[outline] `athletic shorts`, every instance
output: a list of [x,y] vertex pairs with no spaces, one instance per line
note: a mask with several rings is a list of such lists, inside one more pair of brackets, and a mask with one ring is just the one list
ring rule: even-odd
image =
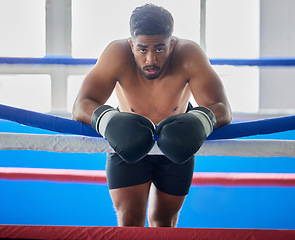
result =
[[107,162],[106,166],[107,180],[109,189],[114,189],[133,186],[146,183],[147,182],[152,181],[158,190],[171,195],[179,196],[183,196],[188,194],[193,175],[195,161],[194,156],[183,164],[176,164],[163,155],[148,155],[136,163],[130,164],[126,162],[115,153],[109,153],[107,156]]
[[[147,182],[152,181],[158,190],[171,195],[180,196],[188,195],[190,188],[194,170],[195,157],[193,156],[186,162],[183,164],[176,164],[163,155],[146,155],[144,158],[137,162],[132,164],[127,163],[115,153],[108,153],[107,156],[106,172],[108,185],[109,189],[114,189],[133,186],[146,183]],[[189,103],[188,110],[193,107]]]

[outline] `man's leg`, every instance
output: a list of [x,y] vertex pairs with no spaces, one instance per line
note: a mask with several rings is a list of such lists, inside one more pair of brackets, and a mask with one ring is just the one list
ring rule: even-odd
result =
[[151,182],[146,183],[134,186],[128,187],[119,188],[110,190],[110,194],[115,207],[117,212],[118,226],[135,226],[142,227],[145,225],[146,215],[147,204],[148,198]]
[[164,193],[159,190],[152,184],[150,192],[149,206],[148,213],[148,219],[150,227],[176,227],[178,218],[179,212],[182,206],[186,196],[176,196]]
[[155,227],[176,227],[177,222],[178,218],[179,212],[189,191],[193,175],[194,167],[194,156],[189,160],[183,164],[176,164],[169,160],[166,156],[162,155],[154,155],[153,158],[154,165],[153,174],[153,183],[150,190],[148,217],[150,226]]
[[132,164],[128,164],[115,153],[108,154],[106,168],[109,191],[115,208],[117,212],[118,222],[118,226],[145,226],[147,204],[152,175],[152,164],[147,160],[148,156],[136,163]]

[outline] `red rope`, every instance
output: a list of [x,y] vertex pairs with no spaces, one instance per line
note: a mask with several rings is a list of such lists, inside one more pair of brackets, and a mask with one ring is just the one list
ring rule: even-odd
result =
[[0,178],[4,179],[21,180],[40,180],[62,182],[79,182],[83,183],[87,182],[92,183],[101,183],[106,184],[106,176],[105,171],[101,170],[83,170],[61,169],[54,169],[32,168],[12,168],[0,167]]
[[135,240],[142,239],[140,240],[155,239],[159,240],[164,239],[173,239],[182,240],[199,239],[197,240],[209,239],[228,240],[226,239],[237,240],[244,240],[249,239],[253,240],[278,239],[291,240],[295,239],[295,230],[270,230],[248,229],[212,229],[190,228],[154,228],[132,227],[87,227],[65,226],[33,226],[11,225],[0,225],[0,238],[11,239],[73,239],[86,240],[105,239],[120,240],[122,239]]
[[[208,185],[231,186],[280,186],[295,187],[295,173],[208,173],[201,172],[203,173],[194,173],[192,185]],[[106,184],[106,176],[105,171],[99,170],[80,170],[58,169],[25,168],[12,168],[0,167],[0,179],[19,180],[39,180],[61,182],[69,182],[92,183],[97,183]]]

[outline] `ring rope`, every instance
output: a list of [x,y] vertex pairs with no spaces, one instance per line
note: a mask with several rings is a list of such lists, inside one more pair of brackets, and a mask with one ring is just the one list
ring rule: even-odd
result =
[[[42,151],[66,153],[95,153],[104,152],[109,153],[114,151],[106,140],[102,138],[81,136],[77,135],[29,134],[15,133],[0,133],[0,150],[27,150]],[[234,139],[230,140],[206,140],[199,150],[195,155],[208,156],[231,156],[254,157],[295,157],[295,140],[291,140],[249,139]],[[163,154],[156,144],[148,154],[155,155]]]
[[288,240],[294,240],[295,236],[295,230],[260,229],[228,229],[208,228],[210,229],[202,228],[169,228],[159,227],[155,228],[139,227],[102,227],[80,226],[42,226],[34,225],[36,226],[12,225],[0,225],[0,238],[11,239],[74,239],[85,240],[106,239],[119,240],[126,239],[131,240],[166,239],[172,239],[185,240],[196,239],[200,240],[211,239],[225,240],[229,239],[234,240],[244,240],[248,239],[257,240],[266,240],[264,239],[273,240],[281,239]]
[[[94,65],[97,61],[97,59],[91,58],[88,59],[84,58],[59,57],[45,57],[41,58],[7,57],[0,57],[0,64],[26,64],[30,65],[34,64],[47,65],[55,65],[53,64],[62,65]],[[210,59],[210,63],[213,65],[220,65],[243,66],[253,66],[266,67],[266,66],[270,67],[283,66],[287,67],[291,66],[295,66],[295,58],[261,58],[259,59]]]
[[[69,119],[26,110],[12,107],[0,104],[0,119],[4,119],[26,125],[56,132],[96,137],[100,136],[90,125],[81,123],[81,122]],[[295,116],[287,116],[283,117],[236,123],[232,123],[214,130],[206,140],[228,139],[252,136],[255,135],[268,134],[287,131],[295,129]]]
[[[295,173],[235,173],[213,172],[195,172],[193,176],[192,183],[193,186],[246,186],[252,186],[291,187],[295,187]],[[107,183],[106,172],[103,170],[86,170],[64,169],[24,168],[0,167],[0,179],[11,180],[30,180],[41,181],[66,182],[105,184]]]
[[12,121],[25,125],[55,132],[62,133],[88,136],[95,137],[101,137],[90,125],[81,123],[81,122],[69,119],[41,113],[13,107],[0,104],[0,119]]

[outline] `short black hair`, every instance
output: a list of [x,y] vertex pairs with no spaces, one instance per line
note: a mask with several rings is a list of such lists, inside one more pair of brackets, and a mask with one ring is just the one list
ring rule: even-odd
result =
[[170,12],[164,8],[153,4],[147,4],[140,7],[137,7],[132,13],[129,24],[130,26],[130,32],[132,37],[140,35],[163,35],[167,37],[173,36],[172,35],[174,27],[174,21],[172,16]]

